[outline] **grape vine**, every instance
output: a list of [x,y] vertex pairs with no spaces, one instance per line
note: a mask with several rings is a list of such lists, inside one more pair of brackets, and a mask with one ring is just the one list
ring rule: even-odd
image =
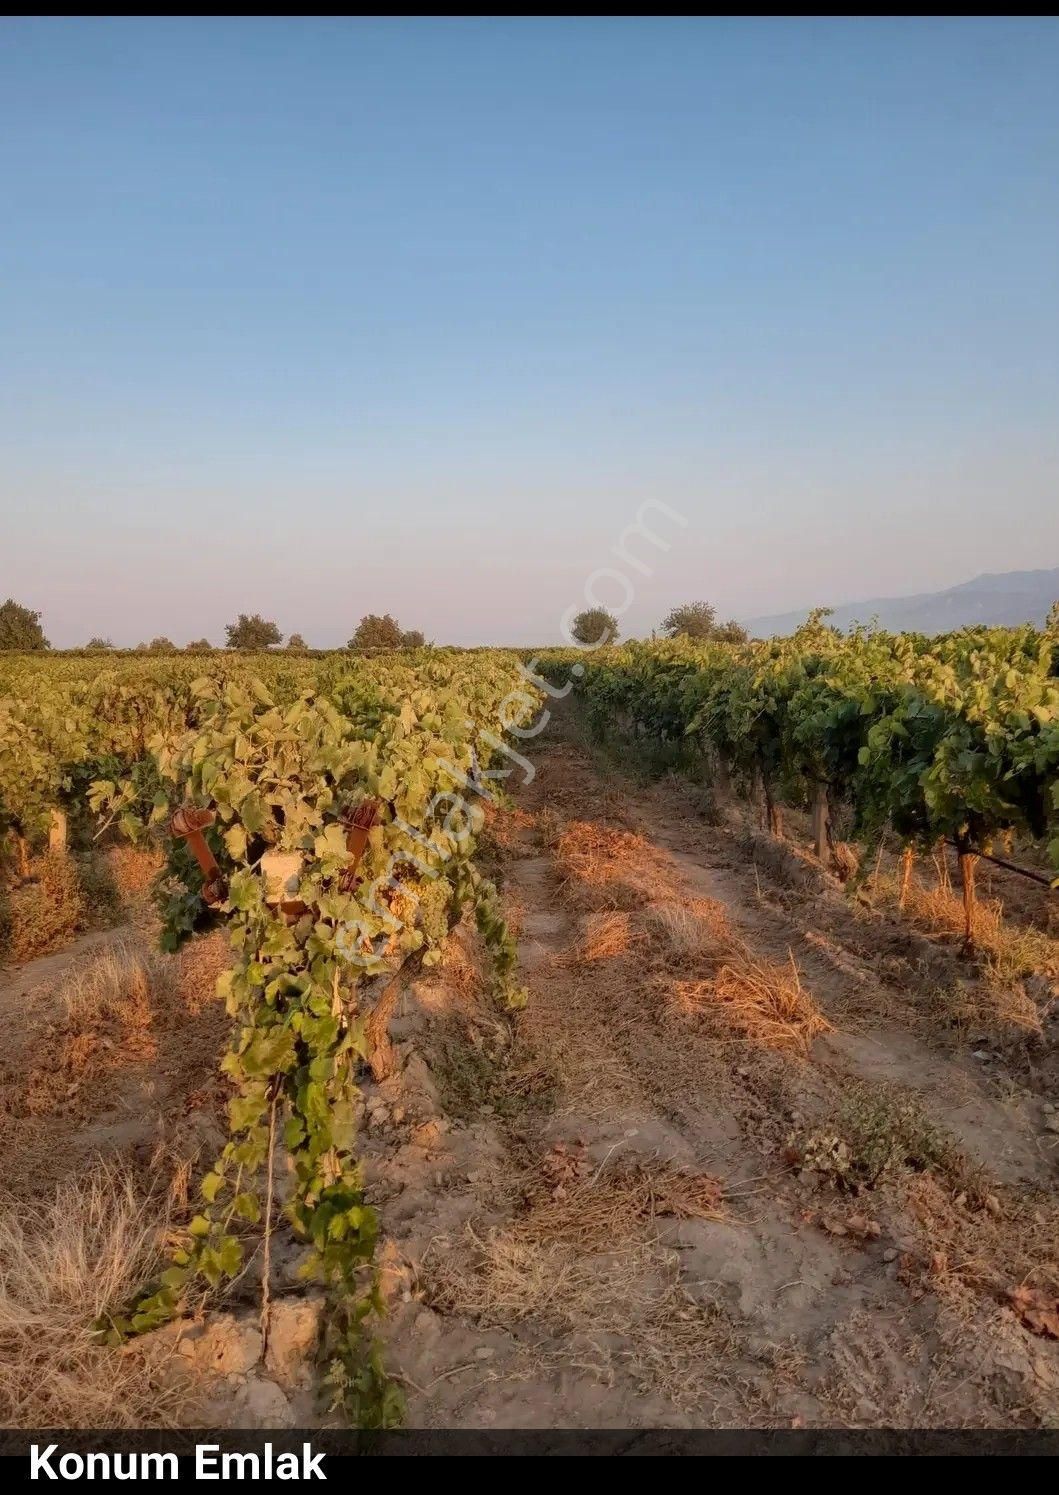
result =
[[[365,1322],[383,1307],[371,1265],[378,1229],[357,1158],[355,1108],[359,1069],[372,1058],[373,1016],[403,961],[432,965],[448,928],[469,904],[492,960],[496,1001],[510,1011],[526,999],[515,981],[515,948],[492,885],[471,862],[483,816],[475,783],[498,752],[493,728],[502,702],[520,681],[515,659],[498,655],[468,661],[371,668],[336,674],[322,690],[280,705],[259,680],[232,682],[217,696],[206,681],[195,688],[197,725],[172,738],[160,735],[150,752],[157,784],[148,804],[135,778],[97,783],[92,801],[103,816],[118,817],[132,835],[162,834],[179,807],[210,808],[217,817],[205,836],[219,866],[225,898],[212,909],[202,898],[204,877],[184,842],[166,837],[169,861],[160,887],[166,944],[171,949],[218,916],[228,924],[235,962],[221,983],[236,1035],[222,1066],[232,1085],[228,1142],[202,1183],[202,1208],[165,1273],[128,1313],[107,1325],[113,1336],[149,1330],[173,1316],[198,1280],[214,1288],[244,1270],[247,1233],[267,1224],[274,1152],[286,1154],[294,1185],[287,1212],[297,1234],[311,1246],[309,1270],[328,1292],[323,1355],[329,1397],[359,1426],[388,1425],[399,1415],[397,1390],[388,1382]],[[350,829],[365,805],[371,806],[362,858],[354,868]],[[277,856],[286,857],[281,888],[270,872]]]
[[697,742],[746,791],[759,787],[772,814],[778,791],[804,804],[847,803],[853,814],[855,835],[866,841],[889,828],[905,847],[931,848],[944,839],[955,843],[970,872],[974,854],[991,851],[995,838],[1010,831],[1043,848],[1059,869],[1059,696],[1054,635],[1034,629],[967,629],[938,639],[860,630],[841,636],[817,614],[793,637],[735,646],[675,641],[607,648],[582,655],[568,649],[543,656],[542,669],[551,679],[566,679],[575,658],[584,666],[577,687],[598,730],[607,731],[622,723],[653,739]]

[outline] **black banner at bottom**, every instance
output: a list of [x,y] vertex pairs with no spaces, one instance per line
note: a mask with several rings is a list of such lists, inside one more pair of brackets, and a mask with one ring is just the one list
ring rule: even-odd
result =
[[47,1484],[107,1480],[161,1482],[231,1480],[319,1482],[342,1477],[352,1460],[365,1457],[573,1457],[944,1456],[1049,1456],[1059,1453],[1059,1431],[1042,1430],[774,1429],[606,1429],[602,1430],[540,1429],[441,1430],[403,1429],[376,1434],[314,1429],[254,1431],[223,1430],[50,1430],[0,1431],[1,1468],[9,1477]]

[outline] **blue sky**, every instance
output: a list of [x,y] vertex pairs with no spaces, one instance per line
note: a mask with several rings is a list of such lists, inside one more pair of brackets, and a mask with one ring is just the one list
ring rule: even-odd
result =
[[321,645],[344,642],[363,611],[388,610],[442,642],[549,642],[586,583],[644,501],[659,498],[688,520],[635,584],[623,631],[647,632],[673,603],[703,596],[735,616],[950,585],[979,571],[1059,564],[1059,25],[1045,21],[6,21],[0,25],[0,590],[43,610],[53,643],[211,635],[240,610],[262,611]]

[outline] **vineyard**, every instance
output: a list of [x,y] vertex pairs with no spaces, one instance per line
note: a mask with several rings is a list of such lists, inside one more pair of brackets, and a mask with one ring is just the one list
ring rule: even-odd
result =
[[[1016,836],[1033,851],[1043,851],[1059,874],[1059,666],[1050,637],[1033,629],[964,631],[939,640],[868,632],[843,637],[815,618],[791,638],[737,650],[675,642],[612,649],[586,661],[578,686],[599,731],[623,727],[656,742],[691,744],[707,751],[722,782],[736,781],[746,795],[760,795],[770,829],[781,829],[779,799],[812,809],[817,855],[826,856],[834,808],[847,809],[850,836],[865,847],[887,830],[912,854],[952,841],[958,851],[967,898],[967,940],[973,937],[973,866],[977,856]],[[555,678],[566,678],[574,657],[559,653],[547,663]]]
[[514,947],[497,907],[495,890],[472,861],[490,766],[498,755],[505,697],[533,707],[512,657],[478,656],[471,662],[426,659],[422,664],[251,665],[200,675],[187,666],[97,670],[78,660],[67,668],[10,665],[0,715],[0,828],[9,833],[22,874],[60,815],[117,824],[133,842],[158,831],[169,858],[160,878],[163,948],[174,952],[218,911],[227,919],[236,962],[221,980],[236,1035],[223,1067],[233,1085],[230,1140],[200,1185],[204,1206],[159,1282],[99,1327],[113,1342],[167,1322],[198,1279],[214,1288],[241,1273],[245,1254],[233,1221],[254,1225],[271,1211],[271,1165],[279,1130],[297,1182],[290,1218],[316,1252],[309,1267],[334,1294],[325,1345],[336,1398],[356,1420],[393,1419],[384,1378],[374,1359],[361,1353],[360,1320],[372,1309],[372,1286],[361,1281],[378,1233],[374,1213],[365,1202],[353,1137],[354,1069],[359,1058],[383,1073],[387,1060],[386,1017],[394,973],[412,962],[430,967],[450,926],[469,905],[492,960],[496,1001],[502,1009],[520,1006]]
[[[319,1295],[314,1382],[327,1416],[361,1426],[485,1417],[518,1412],[519,1385],[537,1386],[537,1418],[563,1420],[568,1366],[597,1388],[572,1414],[586,1425],[672,1419],[880,1423],[893,1413],[877,1389],[799,1378],[757,1320],[772,1313],[800,1355],[880,1359],[860,1317],[912,1298],[921,1341],[950,1354],[953,1402],[937,1409],[909,1385],[907,1419],[1032,1424],[1058,1414],[1059,1268],[1055,1263],[1053,1010],[1059,973],[1052,909],[1059,898],[1059,675],[1050,634],[1032,629],[965,631],[936,639],[871,632],[840,635],[815,617],[791,638],[744,644],[676,641],[544,652],[531,669],[514,650],[164,657],[0,656],[0,956],[19,972],[62,956],[86,924],[20,946],[16,911],[53,898],[57,864],[92,868],[109,848],[136,847],[151,862],[151,940],[174,962],[200,939],[223,944],[218,990],[232,1033],[220,1063],[226,1137],[190,1166],[194,1184],[148,1277],[91,1317],[92,1355],[116,1355],[248,1300],[267,1347],[283,1234],[299,1246],[299,1281]],[[1030,1343],[1018,1388],[966,1390],[972,1362],[992,1366],[1001,1331]],[[681,1253],[702,1256],[701,1278],[737,1284],[738,1310],[684,1282]],[[424,1325],[468,1364],[422,1368]],[[758,1216],[744,1219],[735,1177],[751,1180]],[[760,1261],[726,1232],[763,1230]],[[473,1400],[459,1376],[476,1365],[486,1375]],[[7,1109],[17,1126],[38,1114],[16,1096]],[[887,1057],[883,1092],[864,1038]],[[908,1352],[896,1338],[881,1357],[893,1369]],[[893,867],[895,900],[884,905],[882,871]],[[439,1182],[458,1162],[461,1193]],[[387,1216],[394,1192],[417,1203]]]

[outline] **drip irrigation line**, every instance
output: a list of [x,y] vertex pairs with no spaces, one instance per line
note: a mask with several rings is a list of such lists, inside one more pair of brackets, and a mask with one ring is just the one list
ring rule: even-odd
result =
[[[1045,874],[1018,865],[996,855],[975,849],[971,854],[978,856],[1002,868],[1031,880],[1045,887],[1054,892],[1059,890],[1053,885],[1054,879]],[[957,842],[951,839],[947,839],[946,844],[955,849],[960,850]]]

